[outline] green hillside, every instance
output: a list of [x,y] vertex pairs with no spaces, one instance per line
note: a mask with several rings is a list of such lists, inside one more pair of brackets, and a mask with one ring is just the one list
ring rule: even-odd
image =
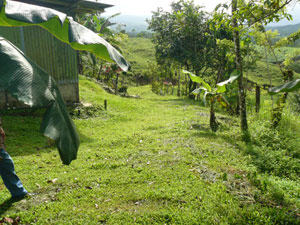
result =
[[[258,61],[257,64],[256,68],[253,70],[249,70],[248,73],[248,79],[262,85],[263,84],[270,84],[270,78],[271,76],[272,84],[273,85],[279,85],[283,83],[283,76],[278,66],[271,63],[269,63],[269,71],[271,72],[268,72],[268,68],[267,63],[262,61]],[[300,74],[295,72],[294,74],[294,78],[296,79],[300,78]],[[245,75],[247,78],[247,71],[245,71]]]
[[296,24],[283,26],[268,26],[267,25],[266,30],[278,30],[279,33],[281,37],[287,36],[299,30],[300,30],[300,23]]
[[122,42],[121,46],[122,52],[125,57],[130,63],[132,67],[132,72],[139,74],[140,73],[147,67],[149,63],[154,63],[155,61],[155,52],[154,45],[151,41],[150,39],[142,38],[128,38],[128,39]]

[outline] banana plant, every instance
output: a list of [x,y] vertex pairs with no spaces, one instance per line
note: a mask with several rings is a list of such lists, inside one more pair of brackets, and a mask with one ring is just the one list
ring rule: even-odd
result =
[[91,52],[101,59],[111,62],[116,62],[122,70],[127,71],[130,67],[129,63],[124,58],[115,48],[97,34],[80,24],[74,21],[72,17],[70,17],[63,13],[50,8],[38,6],[20,2],[8,0],[0,0],[0,26],[16,27],[19,26],[38,26],[45,29],[61,41],[68,44],[73,48],[77,50],[85,50]]
[[31,107],[36,107],[47,108],[42,120],[41,129],[41,133],[55,141],[61,158],[64,164],[69,165],[72,160],[76,159],[79,146],[79,137],[76,131],[76,129],[69,115],[65,106],[64,101],[54,80],[42,69],[31,60],[24,53],[11,43],[5,39],[0,37],[0,86],[18,100]]
[[218,123],[216,119],[214,107],[215,102],[219,102],[222,106],[227,107],[230,105],[223,94],[226,92],[226,85],[233,82],[239,78],[240,76],[240,72],[236,70],[231,75],[229,79],[217,84],[215,89],[212,87],[200,77],[188,71],[184,70],[183,71],[184,73],[189,75],[190,79],[194,82],[200,84],[200,87],[192,91],[192,94],[197,95],[198,95],[203,93],[203,100],[205,104],[209,103],[210,107],[210,127],[213,132],[216,132],[218,128]]
[[286,103],[286,100],[289,92],[293,92],[298,90],[300,87],[300,79],[298,79],[296,80],[290,81],[278,86],[269,88],[268,93],[271,95],[275,95],[280,93],[284,93],[283,94],[277,101],[277,104],[272,113],[272,119],[273,127],[276,128],[279,124],[280,120],[281,121],[283,109]]

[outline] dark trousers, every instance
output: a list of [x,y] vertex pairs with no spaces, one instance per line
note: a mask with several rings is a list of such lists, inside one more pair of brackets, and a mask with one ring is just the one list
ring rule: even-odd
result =
[[18,176],[16,175],[13,161],[9,154],[3,149],[0,149],[0,174],[2,178],[5,185],[10,192],[13,198],[24,197],[27,193],[27,191],[23,186]]

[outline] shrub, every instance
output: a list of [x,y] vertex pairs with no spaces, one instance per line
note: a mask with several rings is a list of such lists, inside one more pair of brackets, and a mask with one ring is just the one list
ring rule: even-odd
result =
[[157,81],[153,81],[151,84],[153,94],[154,93],[159,94],[160,92],[161,87],[161,83]]
[[252,159],[255,165],[263,172],[276,175],[276,176],[285,177],[295,180],[299,179],[300,169],[300,131],[299,127],[300,125],[295,116],[293,116],[287,108],[284,112],[282,121],[277,129],[272,128],[270,121],[258,115],[250,119],[252,140],[252,144],[248,144],[248,153],[252,154]]

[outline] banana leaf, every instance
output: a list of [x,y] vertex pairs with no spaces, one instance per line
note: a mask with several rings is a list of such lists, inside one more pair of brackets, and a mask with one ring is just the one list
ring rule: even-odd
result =
[[216,98],[219,103],[224,107],[228,107],[230,105],[228,101],[225,97],[226,96],[218,95],[217,94],[217,98]]
[[203,101],[206,106],[207,103],[206,98],[211,95],[212,95],[214,94],[210,92],[206,89],[208,88],[202,87],[196,89],[191,93],[195,95],[196,95],[200,94],[204,92],[203,97]]
[[281,92],[292,92],[300,88],[300,79],[299,79],[289,82],[286,83],[275,87],[269,88],[269,90],[268,90],[270,95],[274,95]]
[[208,91],[211,91],[211,86],[207,83],[201,78],[190,72],[185,70],[183,70],[183,74],[184,73],[189,75],[191,80],[196,83],[202,84],[204,88],[205,87]]
[[18,100],[32,107],[45,107],[47,109],[43,117],[40,132],[46,136],[54,140],[59,151],[62,162],[67,165],[71,163],[72,160],[76,159],[79,146],[79,138],[74,125],[66,109],[63,99],[55,82],[48,74],[31,60],[24,55],[24,53],[4,38],[0,37],[0,86]]
[[65,14],[49,8],[24,3],[7,0],[0,0],[0,26],[30,26],[37,25],[47,30],[59,40],[68,44],[73,48],[77,50],[85,50],[93,53],[100,58],[110,62],[116,62],[122,70],[127,71],[130,66],[129,64],[117,50],[97,34],[78,23],[74,21],[72,17],[69,17]]
[[231,83],[240,77],[241,74],[240,71],[236,70],[234,70],[231,74],[229,79],[228,79],[225,81],[218,83],[217,86],[223,86],[229,83]]
[[237,79],[240,77],[240,72],[237,70],[236,70],[231,74],[230,78],[224,81],[217,84],[217,93],[222,93],[226,92],[226,86],[228,83],[232,83]]

